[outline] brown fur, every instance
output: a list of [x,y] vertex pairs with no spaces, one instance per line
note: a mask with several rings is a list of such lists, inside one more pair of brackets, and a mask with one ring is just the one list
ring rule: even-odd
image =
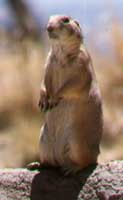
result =
[[96,163],[99,152],[99,146],[102,133],[102,106],[100,92],[96,80],[90,57],[83,45],[83,38],[81,30],[77,22],[68,17],[69,21],[68,23],[64,23],[64,18],[68,16],[52,16],[49,21],[47,28],[49,32],[49,36],[51,41],[51,49],[46,64],[46,71],[44,81],[44,85],[45,89],[41,89],[41,96],[39,104],[42,110],[46,111],[45,120],[45,124],[41,131],[40,142],[40,157],[41,163],[56,166],[60,166],[71,171],[75,171],[82,169],[90,164]]

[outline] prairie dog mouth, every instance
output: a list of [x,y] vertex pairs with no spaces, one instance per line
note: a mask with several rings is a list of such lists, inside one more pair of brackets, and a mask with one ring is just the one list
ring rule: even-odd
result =
[[56,39],[60,38],[59,37],[57,34],[57,32],[56,34],[53,30],[52,32],[48,32],[49,38]]

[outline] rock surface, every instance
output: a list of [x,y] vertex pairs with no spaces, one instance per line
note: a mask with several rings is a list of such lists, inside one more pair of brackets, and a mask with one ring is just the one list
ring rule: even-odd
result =
[[73,175],[64,176],[60,169],[48,168],[42,168],[40,172],[38,171],[29,171],[26,169],[0,169],[0,200],[58,200],[100,200],[123,200],[123,161],[112,161],[107,164],[103,165],[91,166],[87,168],[81,172],[76,175],[72,176]]

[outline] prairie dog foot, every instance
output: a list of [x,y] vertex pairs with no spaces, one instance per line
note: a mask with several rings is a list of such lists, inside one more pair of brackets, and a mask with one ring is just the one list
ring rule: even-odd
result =
[[27,169],[30,170],[40,170],[41,166],[42,165],[38,162],[31,162],[33,163],[29,163],[27,166]]
[[39,103],[38,104],[41,110],[41,111],[45,112],[48,108],[49,107],[48,102],[48,96],[46,91],[44,90],[40,90],[40,96]]
[[48,109],[52,109],[53,107],[57,106],[57,105],[62,98],[63,97],[56,96],[52,97],[48,97],[47,92],[45,90],[41,90],[40,93],[40,95],[39,104],[38,104],[42,112],[43,111],[44,112],[48,110]]
[[54,97],[51,97],[48,102],[49,104],[49,109],[51,109],[58,105],[59,101],[63,98],[61,97],[56,97],[58,96]]

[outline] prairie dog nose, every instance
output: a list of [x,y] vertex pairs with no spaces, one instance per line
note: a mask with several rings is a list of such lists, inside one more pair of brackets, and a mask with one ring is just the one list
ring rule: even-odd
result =
[[48,32],[52,32],[54,28],[52,27],[54,26],[49,24],[47,27],[47,30]]

